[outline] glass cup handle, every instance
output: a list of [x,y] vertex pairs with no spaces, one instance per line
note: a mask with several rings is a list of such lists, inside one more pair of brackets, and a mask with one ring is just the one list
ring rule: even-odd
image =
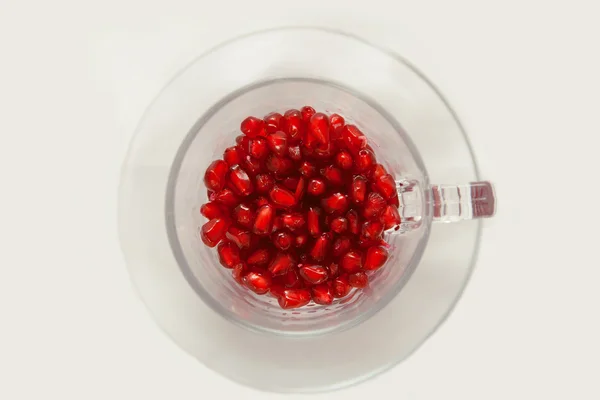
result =
[[[402,219],[401,230],[405,231],[419,227],[426,212],[431,213],[433,222],[455,222],[480,218],[488,218],[494,216],[496,209],[496,199],[493,186],[489,181],[474,182],[460,185],[431,185],[427,188],[421,188],[417,181],[401,180],[396,182],[400,203],[399,211]],[[427,206],[429,210],[422,209]]]

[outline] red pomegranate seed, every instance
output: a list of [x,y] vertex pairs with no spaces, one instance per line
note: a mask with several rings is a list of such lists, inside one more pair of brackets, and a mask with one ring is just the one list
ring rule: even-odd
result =
[[372,246],[367,251],[363,268],[366,270],[376,270],[380,268],[384,265],[387,260],[389,256],[388,250],[383,246]]
[[229,221],[224,218],[216,218],[209,221],[202,226],[201,231],[201,238],[204,243],[209,247],[214,247],[224,238],[227,231],[229,225]]
[[289,249],[291,246],[294,239],[294,238],[290,233],[283,231],[274,234],[272,238],[273,242],[274,245],[279,249],[284,251]]
[[300,165],[299,167],[299,171],[304,177],[309,178],[313,177],[316,173],[316,168],[314,164],[308,161],[303,161]]
[[339,274],[339,265],[336,263],[332,262],[329,266],[329,276],[332,277],[337,277]]
[[278,157],[272,154],[267,157],[266,164],[266,168],[270,171],[280,176],[283,176],[289,173],[293,168],[293,161],[287,158],[282,158]]
[[274,184],[274,180],[272,176],[268,174],[258,174],[255,178],[255,184],[257,192],[261,193],[265,193],[269,192],[272,188]]
[[251,227],[254,221],[254,211],[250,205],[242,203],[235,207],[232,214],[235,221],[240,225],[247,228]]
[[225,179],[229,168],[226,162],[222,160],[216,160],[211,163],[207,169],[204,175],[204,182],[206,186],[209,190],[218,191],[224,188],[226,181]]
[[384,229],[386,230],[398,227],[401,222],[401,218],[399,214],[398,208],[396,206],[390,204],[390,205],[386,206],[381,218],[384,224]]
[[[243,144],[247,144],[248,137],[244,135],[238,135],[235,139],[236,143],[238,146]],[[242,146],[245,147],[247,146]],[[247,141],[244,141],[245,140]]]
[[310,136],[316,141],[318,146],[328,146],[330,142],[329,122],[329,118],[325,114],[321,113],[316,113],[310,118],[309,129],[308,131]]
[[348,228],[348,221],[346,218],[342,217],[336,217],[331,221],[330,226],[332,231],[339,234],[344,233]]
[[300,248],[304,247],[307,244],[308,240],[308,236],[305,234],[300,234],[295,237],[294,244],[295,247]]
[[267,140],[261,137],[257,137],[259,138],[252,139],[248,142],[247,153],[254,158],[259,159],[266,157],[268,153]]
[[303,227],[306,221],[303,215],[298,213],[293,213],[289,214],[281,214],[283,226],[291,230],[291,231],[295,231]]
[[227,240],[223,240],[218,244],[217,250],[219,257],[219,261],[223,267],[231,269],[241,262],[240,257],[239,251],[239,247],[234,243]]
[[342,171],[336,167],[332,165],[331,165],[321,170],[321,174],[332,184],[338,186],[342,185],[344,183],[343,178]]
[[281,128],[282,119],[283,117],[280,113],[274,112],[266,115],[263,120],[264,120],[265,126],[265,131],[268,133],[273,133],[277,131]]
[[276,276],[277,275],[282,275],[288,272],[292,268],[296,266],[297,264],[292,256],[288,253],[279,252],[275,257],[271,263],[268,268],[272,275]]
[[380,216],[384,210],[386,206],[386,202],[380,194],[375,192],[371,192],[368,196],[363,210],[363,216],[366,218],[372,218]]
[[336,156],[336,165],[340,168],[344,170],[350,170],[353,166],[353,161],[352,157],[349,152],[344,151],[340,151]]
[[321,202],[322,207],[324,208],[327,213],[332,213],[341,214],[347,211],[349,203],[346,195],[341,193],[337,192],[328,197],[323,199]]
[[213,201],[224,205],[230,208],[236,206],[241,200],[236,196],[232,190],[228,188],[225,188],[220,191],[215,193],[214,194],[211,199]]
[[260,136],[265,136],[264,127],[264,121],[255,117],[250,116],[241,122],[240,130],[247,136],[253,138]]
[[313,178],[309,180],[307,190],[309,194],[315,196],[319,196],[326,192],[326,185],[323,179],[319,178]]
[[374,246],[381,245],[385,242],[381,239],[368,239],[362,236],[357,240],[357,244],[360,249],[367,249]]
[[268,295],[269,295],[277,299],[282,296],[285,290],[285,289],[284,285],[280,284],[276,276],[274,279],[273,277],[273,282],[270,287]]
[[272,231],[273,233],[281,230],[284,229],[283,221],[282,220],[281,216],[276,216],[273,221]]
[[285,186],[288,190],[293,191],[295,191],[299,181],[299,178],[294,176],[295,177],[288,177],[283,180],[283,186]]
[[241,228],[234,226],[230,226],[226,234],[227,239],[234,243],[241,249],[245,249],[250,247],[251,241],[251,236],[252,236],[250,232]]
[[306,187],[306,181],[304,177],[301,177],[299,180],[297,185],[295,191],[294,195],[298,203],[304,196]]
[[285,112],[284,117],[282,123],[282,129],[288,136],[290,143],[297,143],[303,138],[305,130],[305,125],[303,121],[302,115],[300,111],[291,109]]
[[397,208],[401,206],[400,205],[399,198],[397,193],[395,193],[392,197],[388,202],[390,202],[388,203],[397,207]]
[[300,111],[302,116],[302,119],[305,124],[309,123],[312,116],[316,113],[315,109],[309,106],[303,106]]
[[242,160],[241,154],[238,151],[236,146],[232,146],[234,147],[229,147],[224,151],[223,158],[225,161],[230,167],[237,164],[240,164]]
[[380,177],[387,174],[387,171],[383,165],[378,163],[379,164],[376,164],[373,170],[372,177],[375,181],[376,180]]
[[282,187],[275,185],[271,191],[269,192],[270,198],[275,205],[282,208],[290,208],[296,205],[296,199],[293,193]]
[[288,147],[288,155],[291,159],[295,161],[299,161],[302,159],[302,155],[300,146],[298,145],[294,146],[292,146]]
[[378,192],[386,199],[390,199],[393,195],[397,193],[396,188],[396,184],[393,176],[389,174],[384,175],[375,180],[375,186]]
[[344,126],[345,122],[344,118],[338,114],[333,113],[329,118],[329,122],[331,131],[334,132],[340,129]]
[[244,169],[249,175],[254,176],[255,176],[262,171],[262,166],[259,160],[250,156],[251,155],[245,155],[242,160],[242,165]]
[[346,253],[341,259],[340,265],[343,270],[349,273],[358,272],[362,267],[362,254],[357,251],[352,250]]
[[328,305],[332,304],[333,300],[333,294],[332,289],[329,285],[325,284],[319,284],[311,287],[312,300],[317,304],[324,305]]
[[217,204],[212,202],[208,202],[208,203],[203,204],[200,209],[201,214],[208,219],[212,219],[224,216],[226,214],[224,210]]
[[238,195],[246,196],[250,195],[254,189],[253,184],[248,175],[239,165],[234,165],[230,170],[229,179],[233,186],[234,191],[236,191]]
[[302,278],[307,282],[311,284],[319,284],[325,282],[328,278],[328,272],[326,268],[320,265],[307,264],[299,268],[299,273]]
[[383,233],[384,227],[382,222],[375,220],[371,220],[365,222],[362,226],[362,236],[367,240],[380,240]]
[[288,138],[286,134],[280,130],[276,132],[272,133],[267,136],[267,143],[270,150],[278,156],[283,157],[288,154]]
[[315,157],[321,160],[329,160],[333,155],[337,149],[336,148],[330,141],[328,144],[322,145],[318,145],[314,150],[314,157]]
[[367,180],[364,176],[360,175],[355,175],[353,178],[350,194],[352,201],[356,204],[362,204],[365,199],[367,191]]
[[361,131],[354,125],[345,125],[341,130],[341,136],[343,141],[345,145],[351,153],[356,154],[361,150],[366,148],[367,144],[367,139]]
[[272,279],[269,273],[266,271],[253,270],[255,271],[248,272],[243,278],[243,283],[251,290],[258,294],[264,294],[269,291],[272,284]]
[[288,270],[288,271],[283,277],[284,286],[288,288],[299,288],[303,286],[303,284],[299,277],[298,272],[296,268],[292,268]]
[[333,280],[332,291],[335,298],[342,298],[349,294],[351,287],[349,283],[347,275],[342,275],[337,277]]
[[309,303],[311,299],[311,292],[307,289],[286,289],[280,297],[279,295],[278,302],[281,308],[286,309],[292,309],[301,307]]
[[367,275],[363,272],[359,271],[348,276],[349,285],[356,288],[362,288],[366,287],[368,283],[368,279]]
[[266,249],[259,249],[255,251],[249,256],[248,257],[246,261],[249,265],[264,265],[268,263],[270,259],[270,255],[268,250]]
[[351,242],[350,238],[346,237],[342,236],[344,237],[340,237],[336,238],[333,244],[332,250],[332,254],[336,257],[338,257],[346,253],[350,250],[351,246]]
[[375,165],[376,161],[375,156],[371,150],[365,149],[360,150],[355,158],[355,167],[358,172],[363,173],[370,175]]
[[349,210],[347,214],[346,215],[349,225],[349,230],[352,234],[357,235],[360,233],[360,220],[358,215],[356,211],[354,210]]
[[332,237],[331,233],[324,233],[316,239],[310,252],[310,256],[311,256],[313,260],[318,262],[323,261],[326,257],[328,252],[328,248],[331,241]]
[[269,202],[265,197],[261,196],[259,197],[257,197],[254,201],[254,205],[257,207],[255,208],[259,208],[270,203]]
[[253,232],[258,235],[266,235],[270,234],[275,213],[274,207],[270,204],[266,204],[259,208],[257,212],[253,227]]
[[316,237],[320,235],[321,233],[320,220],[322,213],[321,209],[317,207],[310,207],[307,214],[308,229],[311,236]]
[[242,263],[238,263],[233,269],[232,274],[233,278],[240,284],[243,284],[243,279],[244,275],[248,272],[248,269],[246,265]]

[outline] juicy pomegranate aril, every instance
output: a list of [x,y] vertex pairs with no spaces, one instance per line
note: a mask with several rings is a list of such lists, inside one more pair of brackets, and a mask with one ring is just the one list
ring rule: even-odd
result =
[[385,241],[384,232],[401,226],[400,206],[395,177],[385,169],[385,159],[378,163],[373,146],[357,126],[347,124],[341,115],[318,112],[308,105],[299,109],[291,109],[282,114],[273,111],[262,119],[250,116],[240,123],[241,134],[223,152],[222,160],[213,160],[203,174],[209,200],[200,207],[200,213],[207,219],[200,231],[201,240],[209,247],[216,247],[220,265],[229,269],[234,280],[260,296],[269,293],[283,309],[295,309],[313,302],[318,305],[327,306],[357,290],[367,287],[374,271],[384,266],[389,258],[389,246]]

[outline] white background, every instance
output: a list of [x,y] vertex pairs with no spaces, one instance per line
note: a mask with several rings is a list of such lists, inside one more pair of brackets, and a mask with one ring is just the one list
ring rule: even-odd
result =
[[428,75],[450,99],[469,132],[484,177],[495,182],[499,199],[498,217],[487,222],[478,267],[464,296],[448,321],[414,356],[391,371],[357,387],[321,396],[330,399],[388,398],[407,399],[600,399],[600,296],[599,227],[600,43],[598,1],[476,0],[366,1],[349,7],[350,1],[290,1],[0,0],[0,215],[0,399],[219,399],[223,398],[276,399],[282,395],[262,393],[228,382],[183,353],[157,328],[131,288],[118,245],[116,223],[116,198],[120,165],[134,129],[145,107],[174,73],[207,48],[242,33],[274,26],[309,24],[341,28],[402,53]]

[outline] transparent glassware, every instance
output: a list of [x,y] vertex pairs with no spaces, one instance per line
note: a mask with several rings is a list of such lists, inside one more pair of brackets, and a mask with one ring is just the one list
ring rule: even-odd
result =
[[[197,59],[172,80],[144,114],[124,165],[120,193],[120,238],[134,285],[158,323],[183,349],[214,370],[238,382],[264,390],[287,392],[309,392],[339,388],[361,381],[401,361],[417,348],[447,316],[464,288],[474,264],[480,238],[481,218],[495,214],[495,197],[492,185],[481,180],[465,133],[451,108],[424,76],[404,60],[359,39],[337,32],[311,28],[290,28],[260,32],[227,42]],[[281,310],[273,297],[254,295],[233,281],[230,271],[220,267],[215,251],[204,246],[199,239],[199,230],[204,221],[198,209],[207,199],[202,180],[207,165],[235,141],[241,120],[250,115],[258,116],[307,105],[328,113],[337,112],[363,129],[379,159],[395,177],[401,201],[402,228],[386,235],[392,251],[387,264],[372,277],[370,286],[328,306],[312,305],[296,310]]]

